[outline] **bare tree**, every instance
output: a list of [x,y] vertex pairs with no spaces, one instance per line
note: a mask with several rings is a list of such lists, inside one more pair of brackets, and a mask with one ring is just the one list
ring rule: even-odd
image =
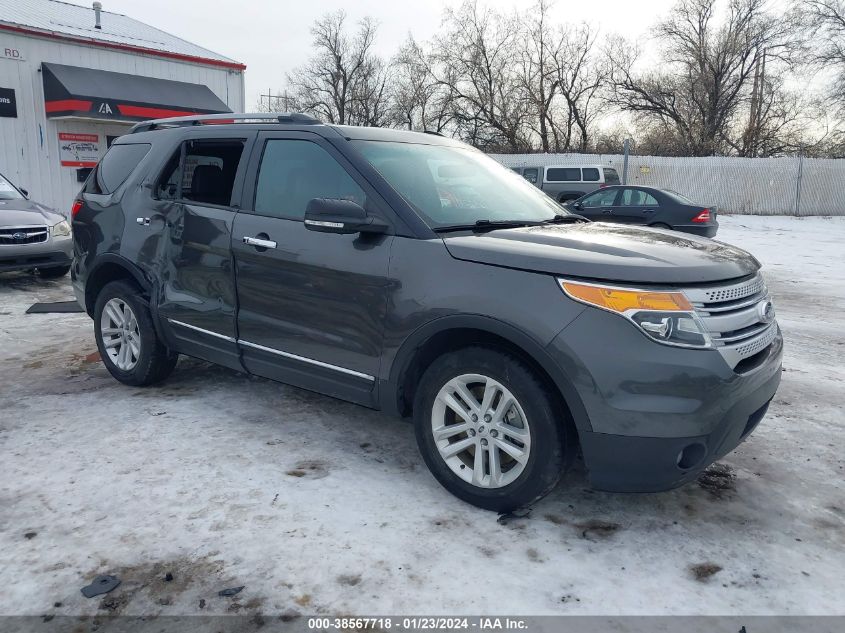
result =
[[453,120],[457,134],[475,146],[491,150],[519,151],[531,147],[526,123],[529,113],[529,105],[513,65],[519,54],[517,22],[514,17],[506,17],[489,9],[480,7],[475,0],[468,0],[456,10],[446,9],[444,21],[444,31],[434,39],[437,83],[450,93]]
[[623,42],[610,50],[616,103],[624,110],[659,123],[666,129],[671,129],[686,153],[698,156],[727,151],[730,145],[727,141],[735,133],[737,118],[749,102],[754,70],[764,50],[769,61],[771,76],[784,71],[799,44],[791,21],[768,11],[764,0],[729,0],[725,17],[720,22],[715,15],[716,0],[680,0],[669,17],[657,26],[657,38],[663,46],[662,70],[642,73],[635,72],[636,54]]
[[287,76],[288,89],[293,102],[299,110],[311,113],[328,122],[339,124],[366,125],[380,125],[386,121],[388,71],[385,64],[373,51],[377,28],[375,23],[369,16],[361,21],[357,32],[352,36],[348,35],[345,28],[346,16],[342,10],[328,15],[316,21],[311,30],[315,55],[303,66],[295,70]]
[[828,96],[835,105],[840,114],[845,114],[845,0],[804,0],[804,12],[805,22],[812,36],[811,58],[817,67],[832,71],[834,79],[829,87]]
[[431,53],[427,51],[410,36],[394,58],[393,65],[391,96],[392,124],[398,127],[443,133],[453,120],[452,109],[452,92],[449,85],[439,82],[433,70],[435,62]]

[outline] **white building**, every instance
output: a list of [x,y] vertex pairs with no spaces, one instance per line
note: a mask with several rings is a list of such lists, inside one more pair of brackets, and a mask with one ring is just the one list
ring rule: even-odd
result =
[[131,18],[101,10],[97,1],[89,8],[52,0],[0,0],[0,173],[28,191],[33,199],[66,212],[86,175],[114,139],[139,120],[198,113],[244,112],[244,65]]

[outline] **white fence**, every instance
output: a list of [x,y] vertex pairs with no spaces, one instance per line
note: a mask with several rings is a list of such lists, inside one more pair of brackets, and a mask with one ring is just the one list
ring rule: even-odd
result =
[[[715,207],[722,213],[765,215],[845,215],[845,159],[814,159],[799,157],[767,158],[705,157],[663,157],[629,156],[627,183],[674,190],[698,202]],[[562,165],[592,165],[601,164],[614,167],[622,178],[623,172],[623,155],[546,154],[492,155],[507,167]]]

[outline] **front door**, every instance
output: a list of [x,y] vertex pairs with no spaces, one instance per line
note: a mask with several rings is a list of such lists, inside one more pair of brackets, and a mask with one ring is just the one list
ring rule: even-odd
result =
[[614,189],[601,189],[579,200],[580,208],[572,209],[577,213],[586,217],[594,221],[613,221],[612,213],[614,204],[617,197],[618,190]]
[[305,132],[268,132],[260,135],[247,176],[254,189],[245,198],[243,210],[235,218],[232,245],[236,268],[238,303],[238,336],[244,366],[252,373],[365,404],[373,404],[375,379],[378,374],[388,290],[388,265],[393,236],[364,234],[342,235],[309,231],[302,222],[308,201],[315,198],[336,198],[352,200],[389,222],[391,217],[377,195],[330,143],[318,135]]
[[658,210],[658,201],[649,193],[641,189],[628,187],[623,189],[619,198],[614,205],[613,213],[614,221],[630,224],[649,224],[656,214]]

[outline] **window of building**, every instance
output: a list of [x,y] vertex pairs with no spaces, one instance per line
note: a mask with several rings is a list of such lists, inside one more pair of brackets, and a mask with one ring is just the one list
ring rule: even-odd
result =
[[340,164],[321,146],[310,141],[287,139],[272,139],[267,141],[262,158],[256,187],[255,206],[256,213],[286,219],[303,220],[308,201],[317,198],[344,199],[365,205],[365,193]]

